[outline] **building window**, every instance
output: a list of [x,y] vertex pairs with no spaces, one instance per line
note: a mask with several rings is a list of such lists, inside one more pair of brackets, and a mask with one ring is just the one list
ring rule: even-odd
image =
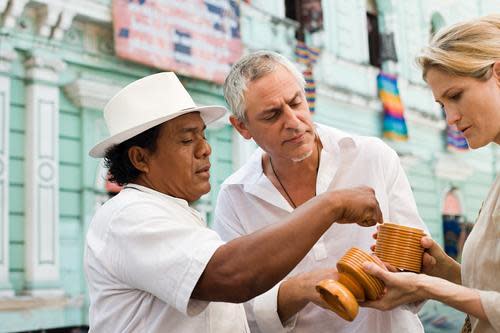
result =
[[321,4],[321,0],[285,0],[285,16],[300,23],[300,28],[296,36],[298,40],[304,41],[304,32],[312,33],[323,30],[323,13]]
[[367,22],[367,26],[369,49],[369,56],[370,64],[375,67],[381,67],[381,62],[380,37],[379,33],[377,12],[376,5],[374,0],[367,0],[366,7]]

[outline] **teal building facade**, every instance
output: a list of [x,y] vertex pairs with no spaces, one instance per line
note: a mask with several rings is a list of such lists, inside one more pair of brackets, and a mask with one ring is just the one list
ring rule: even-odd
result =
[[[56,0],[0,0],[0,332],[30,331],[66,327],[83,327],[88,325],[88,300],[82,262],[86,230],[96,208],[110,197],[106,188],[106,171],[101,162],[88,156],[89,149],[107,134],[101,110],[112,95],[131,81],[160,70],[118,58],[114,51],[111,0],[60,1]],[[397,76],[408,132],[408,142],[387,141],[399,154],[412,186],[420,213],[435,238],[443,245],[447,237],[443,227],[447,217],[456,218],[461,224],[473,222],[490,185],[500,169],[500,151],[494,144],[474,151],[452,152],[446,148],[445,121],[413,60],[417,52],[439,28],[461,20],[500,11],[500,0],[421,0],[417,1],[385,0],[333,0],[311,1],[254,0],[239,2],[242,47],[245,53],[261,49],[275,50],[294,61],[297,36],[321,52],[313,67],[316,92],[315,121],[357,134],[382,137],[382,108],[377,89],[377,76],[381,71]],[[255,148],[255,143],[243,140],[233,129],[226,118],[207,128],[207,136],[212,148],[212,191],[194,204],[211,223],[219,186],[226,177],[243,164]],[[225,104],[220,84],[183,76],[181,80],[198,104]],[[444,309],[429,301],[423,311],[423,319],[429,319],[428,331],[442,332],[454,328],[453,323],[446,323],[433,313]],[[315,16],[314,25],[297,34],[306,24],[297,8],[309,4],[319,16]]]

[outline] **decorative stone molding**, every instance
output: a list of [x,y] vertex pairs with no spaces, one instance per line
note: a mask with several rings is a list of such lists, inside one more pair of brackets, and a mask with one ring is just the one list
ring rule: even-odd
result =
[[4,15],[3,26],[7,28],[14,28],[16,21],[21,15],[26,5],[30,3],[34,3],[48,7],[58,8],[62,8],[63,12],[73,13],[72,16],[78,15],[96,22],[108,24],[112,22],[111,6],[101,1],[85,0],[85,5],[83,6],[75,1],[53,0],[0,0],[0,13]]
[[[82,17],[87,18],[93,21],[101,23],[111,24],[112,20],[111,7],[109,4],[106,4],[102,1],[86,0],[84,6],[74,2],[69,3],[65,2],[65,8],[72,11],[77,15]],[[52,0],[38,0],[36,1],[47,3],[54,1]]]
[[56,40],[62,40],[66,31],[70,28],[74,18],[76,14],[74,10],[66,9],[61,12],[59,20],[59,24],[55,27],[52,34],[52,38]]
[[7,28],[14,28],[17,20],[22,14],[26,6],[33,4],[36,12],[38,28],[38,34],[43,37],[60,40],[64,37],[64,33],[69,29],[76,15],[89,19],[92,21],[107,24],[111,23],[111,6],[96,1],[86,0],[85,7],[77,3],[60,0],[0,0],[0,15],[3,19],[0,26]]
[[37,9],[38,27],[38,31],[39,35],[48,38],[53,38],[60,41],[64,36],[64,34],[70,27],[76,14],[75,9],[56,2],[50,2]]
[[57,26],[63,8],[56,5],[52,4],[50,5],[41,6],[37,11],[38,34],[43,37],[51,38],[52,33],[53,29]]
[[82,76],[64,87],[64,91],[72,102],[79,107],[93,109],[102,110],[106,104],[118,91],[124,87],[124,85],[111,81],[105,81],[102,79],[94,77]]
[[1,75],[9,72],[11,62],[15,57],[13,50],[4,49],[0,49],[0,297],[9,296],[14,295],[10,285],[9,276],[9,199],[9,136],[10,102],[10,86],[11,84],[9,75]]
[[17,56],[13,48],[8,44],[0,38],[0,73],[9,73],[12,61],[17,58]]
[[61,60],[55,57],[38,54],[34,53],[25,63],[26,72],[26,76],[29,80],[38,81],[43,81],[49,83],[56,84],[59,77],[59,73],[63,71],[66,68],[66,64]]
[[[0,0],[0,15],[3,11],[3,19],[1,25],[6,28],[13,28],[15,25],[17,20],[21,15],[25,7],[29,0],[13,0],[7,1],[3,0],[3,1]],[[2,9],[2,4],[4,8]]]
[[25,186],[25,221],[25,283],[26,289],[25,293],[33,296],[42,295],[58,295],[62,292],[58,287],[60,282],[59,267],[59,141],[59,88],[57,84],[60,72],[65,67],[62,61],[55,59],[48,59],[41,56],[33,56],[25,62],[28,81],[26,88],[26,109]]

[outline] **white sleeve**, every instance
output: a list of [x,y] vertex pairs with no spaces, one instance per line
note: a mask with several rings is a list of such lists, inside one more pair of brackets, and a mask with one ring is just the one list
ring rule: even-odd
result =
[[101,256],[111,271],[119,280],[133,288],[145,290],[186,315],[195,315],[204,310],[208,303],[203,301],[191,300],[191,295],[208,262],[218,247],[224,243],[215,232],[192,221],[180,221],[180,219],[191,219],[189,213],[184,215],[168,210],[164,206],[154,202],[143,202],[132,204],[124,208],[113,218],[107,241],[108,245]]
[[278,314],[278,306],[277,302],[279,289],[281,282],[271,289],[257,297],[253,301],[252,308],[254,316],[254,319],[259,328],[262,333],[270,332],[277,333],[284,333],[289,332],[294,329],[299,314],[296,314],[289,319],[283,326]]
[[386,183],[388,196],[389,214],[389,220],[404,225],[421,229],[430,235],[427,227],[419,215],[416,203],[408,180],[397,153],[392,149],[388,147],[387,151],[384,155],[386,159],[385,164],[388,165],[386,179]]
[[[246,301],[245,308],[248,322],[253,332],[289,332],[295,325],[297,315],[293,316],[286,324],[284,328],[278,314],[278,294],[280,283],[279,283],[271,289],[247,302]],[[231,187],[223,186],[220,191],[218,196],[215,210],[214,223],[212,227],[220,236],[225,241],[229,241],[235,238],[247,235],[241,224],[236,211],[237,205],[234,204],[231,197]]]
[[500,293],[495,291],[490,291],[478,290],[480,297],[481,303],[485,312],[489,322],[496,332],[500,332]]
[[230,189],[226,186],[222,186],[218,195],[214,215],[214,222],[212,227],[224,241],[229,241],[235,238],[240,237],[246,234],[242,226],[235,210],[237,206],[232,201],[230,194]]

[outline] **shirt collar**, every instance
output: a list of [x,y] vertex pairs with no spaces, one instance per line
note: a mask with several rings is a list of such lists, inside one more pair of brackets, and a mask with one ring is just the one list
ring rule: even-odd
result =
[[172,201],[186,209],[192,209],[186,200],[168,195],[148,187],[132,183],[128,183],[124,188],[125,189],[131,189],[138,190],[142,192],[148,193],[164,200]]
[[150,194],[156,197],[169,202],[169,203],[173,203],[188,211],[196,217],[202,222],[204,223],[204,220],[199,212],[195,209],[189,206],[189,203],[185,199],[177,198],[155,190],[151,188],[136,184],[132,183],[128,183],[123,189],[137,190],[146,193]]
[[358,141],[357,137],[353,135],[343,131],[330,127],[319,124],[316,124],[316,131],[318,134],[322,143],[324,150],[328,152],[334,152],[337,150],[342,150],[352,148],[356,148],[358,145]]

